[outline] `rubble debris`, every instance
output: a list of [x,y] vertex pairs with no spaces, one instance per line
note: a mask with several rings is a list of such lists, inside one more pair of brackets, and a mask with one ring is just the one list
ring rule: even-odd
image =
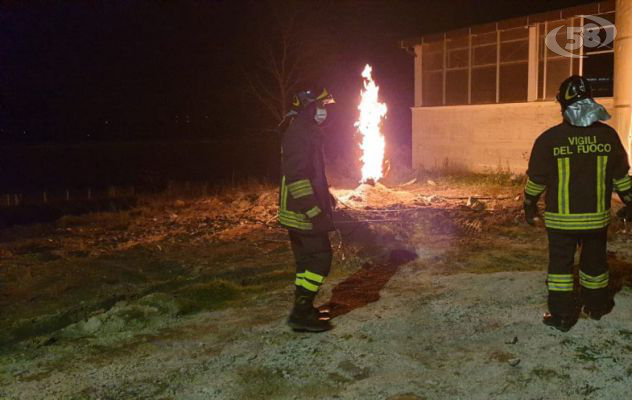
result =
[[400,185],[400,186],[405,187],[405,186],[409,186],[417,182],[417,178],[414,178],[410,180]]
[[480,233],[483,229],[483,225],[481,220],[477,219],[472,220],[464,218],[456,218],[454,221],[456,225],[460,227],[465,233]]
[[424,200],[430,203],[434,203],[440,200],[440,197],[436,195],[432,195],[424,197]]
[[520,358],[513,358],[508,360],[508,364],[513,367],[519,366],[517,365],[520,364],[521,360]]
[[436,182],[435,182],[432,180],[427,180],[427,184],[432,185],[430,186],[435,186],[437,185]]
[[467,201],[466,206],[473,210],[478,211],[484,210],[486,208],[486,204],[474,197],[469,197]]
[[429,206],[431,203],[428,199],[423,196],[420,196],[416,198],[415,199],[412,203],[418,206]]
[[519,337],[515,336],[510,341],[506,341],[505,344],[512,344],[512,345],[517,343],[518,342],[518,338]]

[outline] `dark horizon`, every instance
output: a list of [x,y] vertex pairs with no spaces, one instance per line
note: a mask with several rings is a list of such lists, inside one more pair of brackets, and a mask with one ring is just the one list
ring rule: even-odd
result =
[[[141,1],[99,2],[70,1],[61,4],[5,2],[0,11],[0,29],[4,38],[0,52],[0,93],[4,94],[0,114],[0,143],[53,143],[120,140],[245,139],[259,135],[274,124],[248,91],[244,78],[254,67],[257,23],[269,7],[259,2],[200,2],[188,1],[177,3]],[[385,132],[404,144],[411,128],[408,109],[412,104],[412,57],[398,47],[398,41],[404,38],[580,4],[588,1],[476,1],[443,2],[385,1],[365,1],[319,2],[318,26],[314,35],[329,39],[323,46],[337,59],[335,65],[313,66],[338,98],[334,127],[352,136],[356,102],[361,84],[360,73],[365,63],[370,63],[389,112]],[[296,2],[297,7],[310,7],[309,2]]]

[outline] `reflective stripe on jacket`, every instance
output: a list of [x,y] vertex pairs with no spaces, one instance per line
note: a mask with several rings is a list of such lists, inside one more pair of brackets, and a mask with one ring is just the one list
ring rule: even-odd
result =
[[[281,225],[289,229],[305,232],[319,232],[330,231],[334,229],[331,214],[332,213],[327,178],[326,179],[322,143],[322,132],[311,116],[310,110],[303,110],[292,122],[284,134],[282,144],[281,180],[279,202],[279,221]],[[312,219],[323,213],[325,218],[320,217],[318,226],[314,226]]]
[[577,127],[564,122],[544,132],[535,142],[529,162],[527,183],[525,187],[525,199],[537,202],[540,195],[545,192],[546,207],[544,215],[546,228],[569,231],[582,231],[603,229],[610,223],[611,196],[614,189],[623,197],[629,195],[632,188],[632,182],[628,174],[629,167],[625,150],[616,131],[608,125],[598,122],[588,127]]

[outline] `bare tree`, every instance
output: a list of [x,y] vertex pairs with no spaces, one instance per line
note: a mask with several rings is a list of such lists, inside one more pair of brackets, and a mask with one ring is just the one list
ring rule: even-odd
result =
[[266,10],[268,18],[263,19],[262,27],[255,40],[256,54],[256,65],[253,70],[245,73],[247,83],[252,94],[267,113],[274,119],[275,123],[279,123],[288,112],[292,96],[310,80],[315,72],[316,59],[320,52],[317,32],[309,27],[315,25],[318,17],[313,11],[307,9],[307,3],[298,1],[294,2],[277,2],[269,1],[263,6]]

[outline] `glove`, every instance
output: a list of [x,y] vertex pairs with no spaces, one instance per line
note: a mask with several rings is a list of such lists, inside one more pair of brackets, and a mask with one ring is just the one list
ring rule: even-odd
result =
[[330,192],[329,191],[329,196],[332,209],[336,209],[338,201],[336,197]]
[[536,221],[539,217],[538,206],[537,208],[537,203],[534,202],[526,198],[525,197],[524,205],[525,219],[528,224],[532,226],[536,226]]
[[312,230],[319,233],[331,231],[335,229],[333,223],[330,218],[328,214],[324,212],[321,212],[311,219],[310,217],[310,221],[313,226]]
[[618,210],[616,214],[618,218],[623,219],[627,221],[632,221],[632,209],[631,205],[627,205],[622,208]]

